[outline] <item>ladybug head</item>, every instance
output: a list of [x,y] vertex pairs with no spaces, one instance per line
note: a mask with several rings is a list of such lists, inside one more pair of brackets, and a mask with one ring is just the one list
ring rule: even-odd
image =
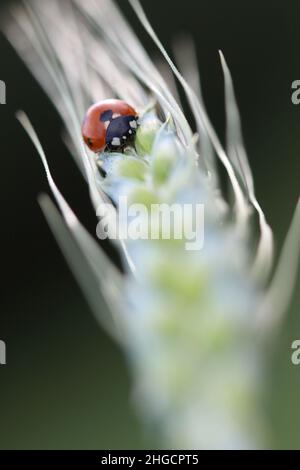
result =
[[106,136],[106,145],[109,150],[119,150],[123,148],[127,145],[132,143],[133,140],[136,133],[137,125],[137,120],[136,116],[132,116],[120,116],[116,118],[111,120],[107,129]]

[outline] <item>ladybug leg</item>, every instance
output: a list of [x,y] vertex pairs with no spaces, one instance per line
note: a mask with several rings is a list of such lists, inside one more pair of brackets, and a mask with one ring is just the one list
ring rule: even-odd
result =
[[107,172],[105,171],[101,165],[98,166],[98,167],[100,175],[104,178],[107,176]]

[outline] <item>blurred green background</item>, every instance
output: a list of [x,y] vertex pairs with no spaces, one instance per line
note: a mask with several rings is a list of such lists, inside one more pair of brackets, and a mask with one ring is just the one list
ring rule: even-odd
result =
[[[42,191],[50,194],[40,162],[32,145],[15,119],[14,114],[20,107],[28,113],[42,141],[57,183],[79,217],[91,232],[95,234],[96,220],[90,205],[87,189],[60,137],[62,125],[51,104],[9,44],[1,36],[0,43],[1,70],[0,77],[7,85],[7,105],[0,108],[1,164],[1,288],[0,338],[7,343],[7,366],[0,368],[0,449],[134,449],[150,447],[150,443],[140,426],[131,404],[130,379],[121,352],[100,329],[68,269],[37,204],[37,197]],[[224,137],[223,83],[217,50],[222,49],[231,69],[242,116],[244,134],[256,183],[257,193],[275,233],[277,248],[281,246],[299,194],[300,144],[300,108],[291,104],[291,82],[300,78],[300,2],[251,1],[179,0],[150,1],[144,0],[143,4],[154,27],[169,50],[177,33],[189,32],[196,42],[205,99],[211,117],[220,135]],[[269,350],[272,360],[269,378],[269,414],[275,437],[273,448],[300,448],[300,408],[298,401],[300,386],[300,368],[292,365],[290,360],[292,340],[300,338],[300,299],[298,278],[296,293],[277,344]],[[150,53],[156,54],[156,50],[144,33],[125,1],[119,1]]]

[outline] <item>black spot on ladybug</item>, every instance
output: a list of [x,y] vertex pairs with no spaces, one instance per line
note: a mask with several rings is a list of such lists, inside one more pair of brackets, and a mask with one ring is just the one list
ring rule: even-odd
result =
[[88,139],[88,143],[89,147],[93,147],[93,143],[92,139]]
[[103,112],[100,117],[100,121],[103,122],[111,121],[112,119],[113,114],[112,110],[108,110],[104,112]]

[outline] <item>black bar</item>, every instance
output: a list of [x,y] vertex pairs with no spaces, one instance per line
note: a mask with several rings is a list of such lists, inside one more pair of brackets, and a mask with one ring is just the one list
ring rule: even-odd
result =
[[170,450],[158,451],[154,450],[136,451],[121,450],[115,451],[103,451],[0,451],[0,467],[4,469],[3,464],[33,465],[37,464],[41,469],[46,466],[51,468],[61,464],[64,465],[70,465],[76,468],[84,468],[92,466],[94,468],[120,465],[125,468],[135,468],[143,466],[150,467],[154,465],[159,465],[163,466],[170,465],[188,465],[193,467],[197,467],[207,465],[211,466],[212,461],[221,459],[223,464],[227,458],[229,463],[241,461],[242,462],[266,463],[270,464],[273,458],[278,465],[280,461],[286,465],[286,460],[290,453],[298,453],[299,451],[207,451],[190,451],[182,450],[178,451]]

